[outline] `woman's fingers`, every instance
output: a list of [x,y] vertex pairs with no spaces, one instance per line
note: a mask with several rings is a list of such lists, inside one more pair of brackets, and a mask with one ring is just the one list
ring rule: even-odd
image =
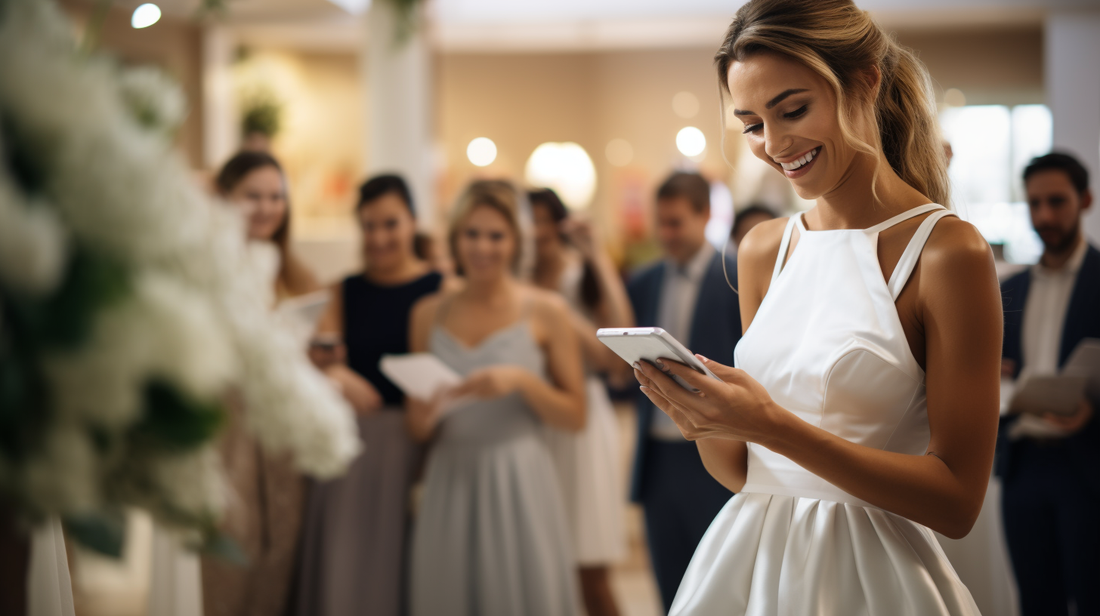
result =
[[697,354],[696,357],[716,376],[726,382],[733,382],[743,375],[743,371],[737,368],[719,363]]
[[[644,374],[660,392],[663,396],[687,409],[691,409],[693,403],[698,403],[698,396],[684,388],[671,378],[670,373],[665,372],[650,364],[642,362],[640,368]],[[671,366],[676,363],[670,360],[666,360],[662,362],[666,370],[672,370]]]

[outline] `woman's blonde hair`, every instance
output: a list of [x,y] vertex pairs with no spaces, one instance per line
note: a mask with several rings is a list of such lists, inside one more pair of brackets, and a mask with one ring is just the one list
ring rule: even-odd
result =
[[458,234],[462,223],[477,207],[487,207],[499,213],[504,217],[516,240],[516,250],[513,258],[512,269],[514,274],[522,278],[530,271],[533,252],[531,245],[531,217],[525,195],[512,183],[502,180],[475,180],[463,191],[451,212],[449,224],[448,239],[452,257],[459,275],[462,275],[461,267],[457,247]]
[[[730,65],[760,52],[774,52],[802,62],[830,83],[836,94],[840,127],[845,140],[853,148],[875,156],[880,147],[889,164],[901,179],[936,203],[950,207],[946,155],[940,139],[931,81],[926,69],[912,51],[900,45],[850,0],[752,0],[738,10],[715,57],[722,97],[729,92],[728,75]],[[855,136],[852,126],[859,102],[868,102],[872,93],[874,117],[879,129],[871,144]],[[876,94],[867,87],[868,70],[878,67],[881,78]],[[876,168],[872,190],[877,182],[878,172]]]

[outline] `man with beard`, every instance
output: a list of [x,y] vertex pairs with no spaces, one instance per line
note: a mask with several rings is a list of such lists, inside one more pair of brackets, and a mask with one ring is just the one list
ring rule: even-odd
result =
[[[1100,614],[1100,462],[1100,422],[1094,416],[1100,401],[1081,399],[1077,412],[1068,416],[1004,416],[999,434],[997,470],[1003,481],[1002,506],[1006,537],[1019,589],[1023,616],[1068,614],[1073,603],[1079,616]],[[1003,373],[1007,376],[1057,374],[1082,338],[1100,338],[1100,252],[1088,243],[1082,232],[1081,217],[1093,204],[1086,170],[1072,155],[1053,153],[1033,159],[1023,173],[1032,223],[1045,248],[1039,263],[1002,283],[1005,323]]]

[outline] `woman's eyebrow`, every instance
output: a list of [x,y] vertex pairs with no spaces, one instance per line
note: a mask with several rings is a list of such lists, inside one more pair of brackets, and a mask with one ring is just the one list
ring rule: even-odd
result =
[[[784,91],[766,103],[765,107],[769,110],[773,108],[788,97],[795,94],[808,91],[808,89],[802,88],[792,88]],[[735,116],[756,115],[754,111],[734,109],[733,113]]]

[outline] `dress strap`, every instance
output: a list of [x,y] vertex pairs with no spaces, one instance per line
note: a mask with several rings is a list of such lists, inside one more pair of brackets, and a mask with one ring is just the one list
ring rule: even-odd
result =
[[880,232],[911,218],[932,211],[939,209],[945,209],[940,204],[931,203],[909,209],[896,216],[865,230],[871,234]]
[[776,263],[774,267],[773,274],[771,278],[771,283],[774,283],[781,271],[785,262],[793,230],[796,223],[800,218],[801,214],[797,214],[789,218],[789,219],[784,231],[782,238]]
[[922,222],[903,253],[889,280],[888,285],[893,300],[896,301],[916,266],[923,249],[934,227],[938,221],[947,216],[954,216],[953,212],[945,209],[941,210],[930,215]]

